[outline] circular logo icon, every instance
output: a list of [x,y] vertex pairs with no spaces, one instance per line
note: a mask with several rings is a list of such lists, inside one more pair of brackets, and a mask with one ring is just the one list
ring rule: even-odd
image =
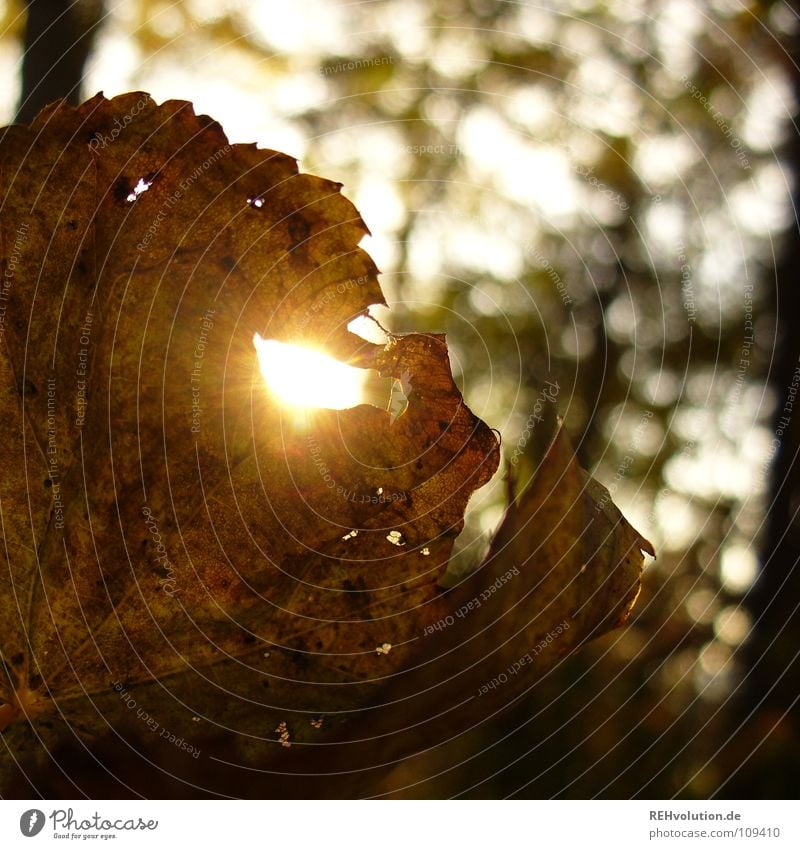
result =
[[38,835],[44,827],[45,821],[45,815],[41,810],[35,809],[30,809],[22,814],[20,818],[20,829],[23,835],[30,837]]

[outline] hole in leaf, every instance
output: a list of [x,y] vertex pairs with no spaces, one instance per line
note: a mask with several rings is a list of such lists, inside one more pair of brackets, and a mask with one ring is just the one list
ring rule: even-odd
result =
[[387,540],[394,545],[399,546],[405,545],[405,541],[401,532],[393,529],[386,537]]
[[286,406],[298,408],[311,408],[346,409],[363,403],[364,371],[347,365],[311,348],[264,339],[257,333],[254,338],[261,372],[269,391]]
[[408,398],[412,389],[409,371],[405,371],[401,376],[401,380],[393,380],[389,408],[392,424],[405,411],[408,405]]
[[263,198],[259,197],[247,198],[247,204],[252,208],[259,209],[263,208],[265,202]]
[[144,178],[139,178],[138,182],[130,193],[126,196],[126,201],[132,203],[136,201],[140,195],[147,191],[152,186],[152,181],[149,181]]

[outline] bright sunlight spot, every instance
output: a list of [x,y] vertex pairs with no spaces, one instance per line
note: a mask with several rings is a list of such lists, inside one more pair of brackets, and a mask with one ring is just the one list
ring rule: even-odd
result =
[[363,402],[364,371],[344,364],[314,349],[265,339],[256,333],[254,341],[259,360],[260,369],[269,390],[285,405],[303,408],[312,407],[338,409],[353,407]]

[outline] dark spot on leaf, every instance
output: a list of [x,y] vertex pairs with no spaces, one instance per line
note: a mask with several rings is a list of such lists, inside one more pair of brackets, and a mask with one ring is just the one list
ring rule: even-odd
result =
[[288,224],[289,235],[291,240],[290,246],[290,250],[293,250],[308,239],[311,230],[309,222],[304,218],[296,214],[289,219]]
[[299,670],[306,670],[309,666],[310,662],[308,656],[301,652],[291,652],[291,658]]
[[231,255],[227,255],[222,257],[220,261],[221,266],[226,270],[230,272],[236,267],[236,261]]
[[45,488],[50,488],[52,485],[52,481],[50,478],[46,478],[43,483]]
[[24,659],[24,656],[22,652],[18,652],[12,656],[11,660],[14,665],[18,666],[22,664]]
[[126,203],[127,197],[131,194],[133,186],[127,178],[123,177],[116,181],[113,187],[113,194],[116,201],[122,203]]
[[18,393],[21,397],[22,395],[35,396],[38,392],[37,387],[30,380],[26,379],[23,381],[18,382]]

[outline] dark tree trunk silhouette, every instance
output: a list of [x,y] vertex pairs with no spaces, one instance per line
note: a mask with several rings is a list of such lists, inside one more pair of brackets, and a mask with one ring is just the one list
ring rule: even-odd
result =
[[[795,124],[785,154],[795,181],[792,197],[794,222],[786,236],[782,261],[776,271],[779,347],[779,358],[774,376],[779,399],[774,417],[773,433],[782,432],[773,464],[767,516],[767,533],[763,550],[763,566],[751,596],[752,610],[758,620],[752,644],[751,690],[753,699],[764,699],[764,705],[785,712],[797,701],[800,666],[798,655],[798,638],[800,631],[800,467],[797,460],[800,449],[800,400],[790,394],[790,387],[798,385],[796,370],[800,364],[800,231],[797,216],[800,205],[800,187],[796,181],[800,171],[800,135]],[[796,65],[792,70],[795,98],[800,99],[800,74]],[[792,54],[795,61],[800,57],[795,42]]]
[[[797,791],[798,765],[794,748],[800,729],[795,715],[800,692],[800,502],[800,398],[790,392],[797,387],[800,364],[800,193],[800,136],[795,115],[783,152],[785,162],[795,180],[792,193],[792,222],[784,240],[782,259],[775,271],[777,358],[771,377],[778,398],[772,426],[775,449],[767,504],[766,529],[761,552],[762,565],[756,582],[746,599],[755,624],[745,653],[746,677],[737,723],[743,723],[743,730],[729,741],[732,763],[752,754],[752,761],[733,776],[724,794],[758,798],[793,798]],[[800,102],[800,40],[796,35],[785,42],[787,65],[796,102]]]
[[28,0],[22,78],[22,89],[16,120],[22,123],[30,122],[45,105],[64,97],[71,103],[78,104],[81,98],[81,85],[85,64],[92,47],[96,30],[102,18],[102,3],[95,0]]

